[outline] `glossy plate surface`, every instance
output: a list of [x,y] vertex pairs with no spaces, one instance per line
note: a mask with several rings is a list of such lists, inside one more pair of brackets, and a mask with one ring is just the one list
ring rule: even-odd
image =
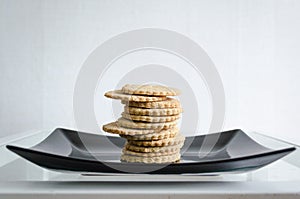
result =
[[155,164],[125,163],[120,161],[120,156],[122,148],[125,143],[124,139],[117,137],[90,134],[66,129],[58,128],[51,133],[47,138],[38,144],[30,148],[24,148],[7,144],[7,148],[22,157],[42,167],[54,170],[67,171],[85,173],[108,173],[112,174],[129,173],[173,174],[207,174],[211,173],[215,174],[227,172],[246,172],[260,168],[277,160],[285,156],[294,150],[294,147],[290,147],[278,149],[271,149],[257,143],[241,130],[238,129],[229,131],[212,134],[189,137],[187,137],[182,151],[182,155],[180,163],[168,164]]

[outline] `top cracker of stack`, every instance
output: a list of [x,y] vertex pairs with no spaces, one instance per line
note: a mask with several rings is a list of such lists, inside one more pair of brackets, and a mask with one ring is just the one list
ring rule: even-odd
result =
[[127,140],[127,142],[123,149],[121,160],[127,162],[154,163],[167,163],[179,161],[180,157],[180,149],[183,145],[185,138],[179,132],[177,125],[182,109],[179,101],[173,98],[167,97],[168,96],[175,96],[180,94],[179,90],[157,85],[137,85],[127,84],[120,90],[105,92],[105,96],[109,98],[118,99],[125,105],[122,117],[115,122],[110,123],[103,126],[103,130],[110,133],[118,134]]

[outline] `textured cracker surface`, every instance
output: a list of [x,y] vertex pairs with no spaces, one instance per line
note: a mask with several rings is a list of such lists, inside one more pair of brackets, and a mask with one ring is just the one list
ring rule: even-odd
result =
[[177,154],[169,155],[157,157],[143,157],[128,155],[122,154],[121,156],[121,160],[127,162],[147,163],[156,163],[160,164],[161,163],[170,163],[178,161],[180,158],[181,157],[179,153]]
[[174,137],[179,133],[179,129],[176,127],[173,128],[164,130],[162,130],[156,133],[152,133],[144,135],[136,135],[132,136],[128,135],[122,135],[120,136],[128,140],[158,140],[170,138]]
[[174,150],[175,151],[161,152],[154,152],[150,153],[136,152],[125,149],[122,150],[123,154],[128,155],[130,155],[142,157],[156,157],[160,156],[173,155],[176,153],[180,153],[180,149]]
[[131,151],[147,153],[156,152],[173,152],[179,150],[180,150],[180,149],[183,145],[183,143],[176,145],[169,146],[165,147],[148,147],[138,146],[130,145],[128,142],[126,143],[124,148],[125,148]]
[[142,102],[128,101],[122,100],[122,103],[127,105],[131,107],[146,108],[158,109],[163,108],[179,108],[181,107],[180,102],[176,99],[171,98],[167,98],[166,100],[154,102]]
[[178,145],[184,142],[185,141],[185,137],[180,134],[177,134],[175,137],[171,138],[163,139],[159,140],[145,141],[133,140],[129,140],[128,143],[130,145],[140,146],[149,147],[160,147],[167,146]]
[[182,113],[182,108],[173,108],[155,109],[149,109],[133,107],[125,106],[124,108],[124,112],[128,114],[135,115],[137,115],[142,116],[140,115],[147,116],[168,116],[177,115],[181,113]]
[[180,94],[180,91],[177,89],[159,85],[143,85],[131,84],[127,84],[121,88],[123,93],[132,94],[142,95],[159,96],[175,96]]
[[121,127],[117,122],[112,122],[107,124],[106,124],[102,127],[105,132],[116,134],[123,135],[138,135],[153,134],[160,131],[152,129],[134,129]]
[[166,99],[166,97],[162,96],[149,96],[135,95],[125,94],[121,92],[123,91],[117,90],[113,91],[109,91],[104,94],[105,96],[109,98],[123,100],[128,101],[145,102],[157,101],[161,101]]
[[148,116],[132,115],[123,112],[122,115],[122,117],[126,119],[135,121],[150,122],[159,123],[164,122],[168,122],[172,121],[177,120],[180,118],[180,115],[164,116]]
[[142,122],[136,122],[122,118],[119,118],[117,122],[117,124],[121,126],[126,128],[143,129],[166,129],[171,128],[177,125],[177,120],[169,122],[156,123]]

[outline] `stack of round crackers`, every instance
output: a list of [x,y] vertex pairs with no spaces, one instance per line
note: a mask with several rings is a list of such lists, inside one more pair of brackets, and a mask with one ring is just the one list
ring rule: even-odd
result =
[[103,130],[110,133],[118,134],[127,140],[121,156],[121,160],[127,162],[152,163],[170,163],[180,161],[180,150],[184,143],[185,137],[179,133],[177,125],[182,109],[180,103],[177,99],[170,97],[179,95],[179,91],[176,89],[158,85],[139,85],[127,84],[120,90],[110,91],[104,94],[107,98],[118,99],[124,104],[124,110],[121,117],[116,121],[103,126]]

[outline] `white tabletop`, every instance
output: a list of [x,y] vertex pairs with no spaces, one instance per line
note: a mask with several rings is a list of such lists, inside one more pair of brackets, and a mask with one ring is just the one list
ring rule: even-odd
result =
[[[99,176],[87,176],[76,173],[64,173],[46,170],[20,158],[6,149],[5,145],[9,143],[20,146],[32,146],[45,138],[49,131],[27,133],[4,140],[0,140],[1,147],[0,150],[0,198],[70,198],[74,199],[79,198],[142,198],[183,198],[188,196],[198,198],[210,198],[214,199],[223,198],[257,198],[261,197],[266,198],[300,198],[300,178],[299,149],[288,156],[267,166],[256,171],[244,174],[226,174],[219,176],[176,175],[131,175],[113,176],[107,175]],[[250,133],[251,137],[265,145],[268,139],[264,140],[264,136],[258,134]],[[283,144],[280,142],[272,142],[273,147]]]

